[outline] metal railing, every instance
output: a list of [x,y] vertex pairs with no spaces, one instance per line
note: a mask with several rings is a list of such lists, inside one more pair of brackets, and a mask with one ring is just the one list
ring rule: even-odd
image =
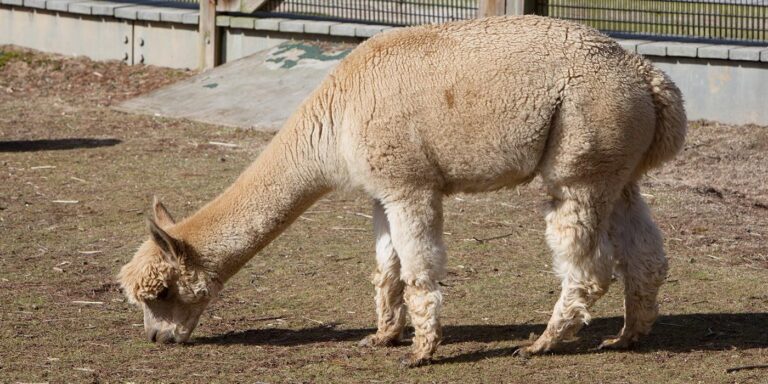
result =
[[583,23],[609,33],[648,36],[753,42],[768,42],[768,0],[635,0],[537,0],[536,13]]
[[325,20],[356,22],[399,26],[404,26],[431,23],[437,23],[474,18],[477,14],[478,0],[268,0],[264,6],[259,9],[258,13],[276,16],[306,18]]

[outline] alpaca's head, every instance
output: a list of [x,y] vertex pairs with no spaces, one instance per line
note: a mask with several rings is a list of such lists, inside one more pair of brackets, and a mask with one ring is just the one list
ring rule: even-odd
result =
[[163,342],[184,342],[188,340],[204,310],[221,289],[222,285],[214,275],[198,264],[199,257],[181,238],[171,235],[174,221],[162,204],[155,200],[153,204],[154,218],[148,220],[150,239],[143,243],[130,262],[123,266],[118,276],[123,291],[129,301],[140,306],[144,313],[144,326],[147,337],[152,341]]

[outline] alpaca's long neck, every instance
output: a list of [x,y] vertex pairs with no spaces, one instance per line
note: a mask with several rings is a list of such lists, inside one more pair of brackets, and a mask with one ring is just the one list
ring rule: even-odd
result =
[[200,258],[199,262],[208,269],[216,273],[221,280],[226,280],[234,274],[261,249],[274,239],[304,211],[331,188],[326,171],[333,149],[327,145],[310,145],[304,140],[312,140],[310,130],[305,125],[319,122],[293,117],[261,154],[225,192],[174,228],[175,232],[194,249]]

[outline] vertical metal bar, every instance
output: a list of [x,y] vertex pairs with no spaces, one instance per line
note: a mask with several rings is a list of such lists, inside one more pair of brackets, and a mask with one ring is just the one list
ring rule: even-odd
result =
[[768,41],[768,3],[761,5],[760,10],[760,16],[758,20],[759,24],[759,27],[761,31],[760,38],[763,42]]
[[671,15],[670,20],[672,24],[677,26],[673,30],[675,34],[679,36],[683,35],[683,31],[685,27],[685,20],[681,18],[680,2],[676,0],[673,8],[672,9],[673,14]]
[[742,6],[737,8],[736,17],[737,15],[736,24],[736,33],[739,37],[739,39],[746,39],[745,30],[745,21],[747,20],[746,16],[748,13],[749,9],[748,7],[744,8],[742,1]]
[[693,32],[695,32],[694,36],[702,35],[701,34],[701,26],[703,22],[704,17],[701,15],[701,11],[697,9],[695,10],[696,14],[695,16],[696,24],[694,24]]
[[757,27],[755,22],[756,20],[756,12],[757,8],[752,6],[751,5],[749,14],[750,18],[749,27],[750,31],[749,32],[750,40],[756,40],[757,35],[756,37]]
[[725,30],[721,32],[720,37],[733,38],[733,23],[734,19],[730,12],[730,7],[725,4],[721,3],[718,4],[719,12],[725,19],[725,23],[720,24],[725,26]]

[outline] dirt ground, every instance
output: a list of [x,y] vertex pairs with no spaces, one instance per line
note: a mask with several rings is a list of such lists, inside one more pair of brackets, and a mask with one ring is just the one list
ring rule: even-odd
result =
[[449,249],[449,276],[445,281],[445,340],[431,366],[404,371],[397,363],[408,347],[373,349],[356,347],[356,342],[374,329],[371,274],[374,265],[369,202],[361,193],[333,193],[322,199],[230,281],[220,300],[205,313],[190,344],[165,346],[148,343],[143,335],[141,311],[125,302],[115,283],[115,275],[147,235],[144,222],[152,196],[157,194],[177,216],[188,215],[226,187],[272,138],[267,134],[191,122],[125,114],[109,109],[112,104],[190,75],[179,71],[58,57],[0,47],[0,166],[0,382],[364,382],[687,383],[768,383],[768,368],[743,369],[727,374],[727,369],[768,363],[768,127],[692,122],[685,152],[667,167],[648,176],[643,186],[664,235],[672,268],[661,296],[661,315],[651,335],[630,351],[608,352],[595,349],[603,337],[617,333],[621,326],[622,289],[619,283],[593,308],[594,320],[575,341],[557,353],[525,360],[512,355],[516,348],[543,330],[560,287],[551,270],[549,253],[544,242],[542,213],[546,198],[539,183],[490,194],[452,196],[446,199],[446,239]]

